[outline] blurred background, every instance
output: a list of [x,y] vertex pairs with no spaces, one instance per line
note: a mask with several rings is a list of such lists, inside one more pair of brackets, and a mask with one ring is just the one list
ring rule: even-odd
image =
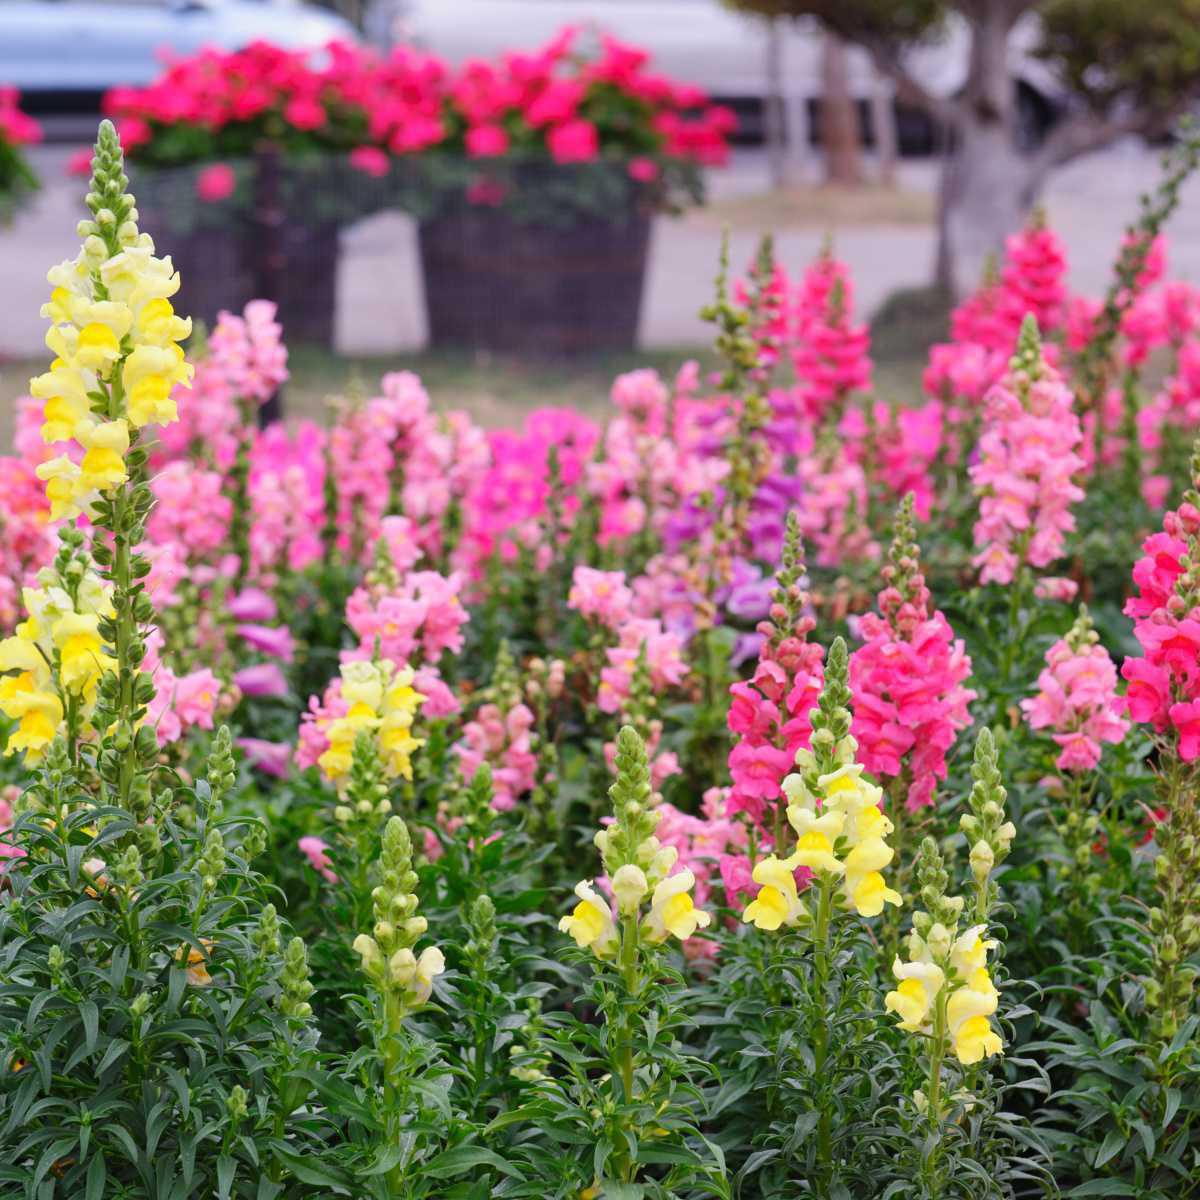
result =
[[[259,293],[280,301],[294,365],[288,409],[312,410],[326,390],[403,365],[419,369],[436,397],[498,422],[537,402],[598,406],[615,371],[703,355],[710,333],[698,311],[711,297],[721,240],[727,231],[734,273],[742,273],[765,232],[788,269],[799,269],[831,242],[856,278],[856,308],[872,322],[881,389],[915,389],[928,344],[943,337],[952,301],[978,282],[992,255],[1038,206],[1067,242],[1077,289],[1102,292],[1120,236],[1154,171],[1158,150],[1200,92],[1200,3],[1158,0],[1152,16],[1124,0],[346,0],[0,0],[0,76],[19,153],[37,181],[0,212],[6,314],[0,326],[0,387],[14,396],[43,356],[45,266],[70,254],[84,184],[77,172],[101,111],[118,118],[146,223],[192,281],[191,309],[206,319]],[[1200,265],[1200,190],[1191,184],[1171,231],[1174,274],[1195,280]],[[563,111],[537,117],[529,97],[561,69],[572,77]],[[214,134],[205,96],[221,94],[221,130]],[[267,42],[283,57],[252,50]]]

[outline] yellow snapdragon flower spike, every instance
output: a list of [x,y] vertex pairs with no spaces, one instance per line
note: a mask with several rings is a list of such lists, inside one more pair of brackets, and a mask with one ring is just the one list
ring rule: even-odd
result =
[[[47,443],[64,445],[65,451],[36,468],[47,487],[53,520],[69,519],[91,508],[96,499],[127,482],[125,460],[131,441],[131,431],[151,423],[166,424],[177,418],[173,389],[190,385],[192,370],[179,343],[191,334],[190,320],[176,316],[169,299],[179,288],[179,278],[168,258],[156,258],[152,238],[138,230],[136,208],[123,196],[116,212],[93,207],[95,220],[81,222],[82,247],[76,258],[59,264],[47,274],[53,291],[40,312],[51,323],[44,340],[55,356],[49,370],[31,380],[30,392],[43,402],[42,436]],[[119,171],[119,148],[111,129],[102,129],[100,145],[116,153]]]
[[799,896],[794,873],[796,869],[787,862],[772,856],[757,863],[753,868],[752,879],[761,886],[757,898],[748,905],[743,914],[743,920],[771,933],[784,925],[796,925],[807,918],[807,911]]
[[764,929],[776,929],[782,924],[795,925],[804,911],[795,895],[795,885],[784,882],[797,867],[806,867],[816,875],[839,880],[837,895],[843,905],[866,917],[878,916],[885,904],[899,905],[902,897],[886,884],[882,873],[895,855],[884,839],[892,832],[892,822],[881,812],[882,790],[862,778],[863,766],[849,762],[818,777],[816,792],[811,791],[800,773],[787,776],[782,786],[790,802],[786,814],[797,838],[795,850],[787,859],[770,858],[757,865],[752,876],[762,889],[743,917]]
[[415,716],[425,697],[413,687],[414,673],[408,666],[398,667],[389,660],[356,661],[343,664],[341,672],[341,697],[349,705],[345,714],[330,721],[325,731],[329,745],[317,761],[325,777],[332,782],[341,783],[348,777],[352,765],[354,745],[360,735],[365,733],[374,737],[385,777],[391,779],[412,777],[411,755],[424,743],[411,733]]
[[918,962],[902,963],[898,958],[894,965],[894,972],[899,982],[898,987],[885,997],[885,1011],[895,1012],[900,1018],[900,1028],[916,1033],[926,1025],[931,1010],[945,978],[941,969],[931,962]]
[[114,660],[106,653],[99,632],[99,616],[94,613],[73,613],[65,614],[52,627],[52,638],[60,657],[60,677],[65,688],[69,691],[91,698],[102,675],[114,666]]
[[584,880],[575,886],[575,895],[580,899],[571,913],[562,917],[559,922],[560,931],[572,937],[581,949],[590,948],[599,958],[609,958],[615,953],[618,942],[618,934],[609,903],[595,891],[592,882]]
[[955,1053],[961,1063],[968,1065],[977,1063],[985,1057],[1002,1052],[1002,1042],[991,1026],[989,1018],[997,1009],[998,995],[986,973],[981,971],[984,987],[964,986],[950,996],[947,1003],[947,1022]]
[[70,701],[85,717],[94,703],[99,679],[115,665],[99,632],[100,618],[113,615],[109,589],[90,564],[71,583],[75,598],[63,587],[53,567],[44,568],[37,574],[38,587],[24,587],[22,597],[29,618],[19,625],[14,635],[0,642],[0,712],[19,723],[4,751],[6,755],[24,751],[27,763],[37,763],[62,727],[66,702]]
[[900,1016],[899,1027],[910,1032],[933,1033],[939,1004],[944,1004],[945,1029],[957,1059],[966,1066],[980,1061],[985,1057],[1002,1052],[1002,1042],[988,1019],[997,1011],[999,995],[986,967],[987,954],[997,943],[983,938],[984,926],[972,926],[952,941],[950,931],[936,922],[923,936],[914,928],[908,939],[909,962],[897,958],[892,969],[899,985],[885,997],[885,1009]]
[[643,924],[644,935],[651,944],[665,942],[669,934],[682,941],[692,937],[700,928],[707,928],[711,920],[709,913],[695,906],[691,893],[696,881],[692,871],[684,869],[659,882],[654,890],[651,907]]
[[[558,921],[560,931],[570,935],[580,948],[589,948],[600,959],[613,959],[623,939],[635,959],[638,946],[657,947],[673,937],[684,942],[711,923],[711,915],[696,906],[692,894],[696,879],[688,869],[674,871],[679,853],[672,847],[663,845],[654,833],[662,815],[648,803],[652,796],[645,744],[633,728],[626,725],[617,735],[616,778],[608,793],[614,804],[614,822],[596,833],[594,842],[601,855],[619,911],[615,919],[609,900],[597,893],[591,880],[580,881],[574,890],[579,903]],[[649,909],[642,908],[649,897]]]

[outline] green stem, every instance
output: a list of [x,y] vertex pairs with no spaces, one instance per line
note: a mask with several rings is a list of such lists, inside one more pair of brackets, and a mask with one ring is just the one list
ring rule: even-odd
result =
[[932,1148],[925,1163],[928,1195],[934,1200],[940,1195],[940,1183],[938,1157],[941,1141],[939,1134],[942,1120],[942,1069],[946,1052],[947,1030],[947,1000],[944,986],[936,1000],[934,1027],[930,1043],[928,1092],[927,1096],[928,1112],[935,1131]]
[[[818,906],[813,929],[815,989],[815,1004],[822,1015],[817,1024],[814,1036],[814,1075],[818,1088],[824,1089],[827,1081],[826,1067],[829,1050],[829,1024],[825,1015],[828,1011],[827,993],[830,974],[830,947],[829,940],[833,898],[836,880],[832,875],[823,874],[820,881]],[[832,1181],[832,1113],[828,1104],[822,1102],[819,1111],[817,1135],[817,1156],[818,1174],[823,1194],[827,1194]]]
[[[621,920],[621,939],[618,963],[624,994],[621,999],[616,1042],[614,1067],[621,1080],[624,1106],[628,1108],[634,1101],[634,1073],[633,1024],[636,1018],[636,1000],[640,985],[637,956],[639,932],[638,914],[624,915]],[[636,1162],[628,1157],[623,1137],[617,1158],[617,1170],[623,1182],[633,1183],[636,1175]]]
[[[118,666],[117,728],[124,726],[131,740],[135,732],[133,719],[135,667],[130,661],[130,647],[137,634],[137,627],[133,615],[133,598],[130,591],[130,548],[125,529],[129,484],[123,484],[114,500],[113,561],[112,569],[113,599],[116,617],[116,655]],[[127,811],[130,807],[132,784],[137,765],[131,746],[122,756],[118,779],[118,804]]]
[[[381,1148],[401,1144],[403,1126],[407,1108],[407,1071],[403,1062],[405,1049],[402,1011],[398,996],[390,990],[384,990],[382,995],[380,1060],[383,1068],[384,1138]],[[407,1161],[403,1157],[387,1174],[389,1194],[396,1197],[404,1196]]]
[[619,968],[625,992],[623,1008],[625,1016],[620,1023],[617,1060],[626,1103],[632,1103],[634,1062],[632,1040],[632,1025],[634,1001],[638,991],[637,953],[638,943],[638,920],[636,914],[623,916],[622,920]]

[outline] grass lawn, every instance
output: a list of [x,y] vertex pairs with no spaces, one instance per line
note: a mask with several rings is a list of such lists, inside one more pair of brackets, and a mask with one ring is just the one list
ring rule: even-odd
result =
[[[479,354],[434,352],[376,357],[342,357],[312,346],[291,347],[292,378],[284,392],[286,416],[325,419],[330,395],[371,395],[384,372],[409,369],[421,376],[437,409],[463,408],[487,428],[516,424],[528,409],[563,404],[593,417],[605,416],[609,390],[614,376],[639,367],[656,367],[668,380],[688,358],[696,358],[706,370],[717,365],[710,351],[689,347],[646,350],[605,356],[576,363],[535,363]],[[0,454],[9,451],[13,426],[12,399],[26,392],[30,376],[46,369],[47,359],[0,359]],[[881,397],[910,401],[918,395],[923,358],[907,354],[876,359],[876,384]]]
[[710,198],[705,206],[689,212],[684,219],[698,226],[759,231],[813,228],[835,232],[839,229],[885,226],[930,226],[936,217],[936,195],[927,191],[914,191],[868,183],[860,187],[850,188],[831,185],[804,185],[751,194]]

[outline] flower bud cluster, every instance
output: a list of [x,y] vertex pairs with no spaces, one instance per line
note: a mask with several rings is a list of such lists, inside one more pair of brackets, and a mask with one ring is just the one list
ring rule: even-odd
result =
[[415,892],[418,877],[412,867],[412,843],[405,823],[398,817],[392,816],[384,829],[380,863],[382,880],[372,893],[375,922],[371,933],[360,933],[352,946],[360,956],[362,969],[400,1018],[422,1007],[431,997],[434,978],[445,970],[445,961],[440,949],[429,945],[417,955],[413,948],[427,930],[427,920],[417,913],[418,898]]
[[[682,941],[710,923],[710,914],[695,907],[691,893],[696,879],[688,868],[673,872],[679,852],[673,847],[662,845],[655,834],[661,814],[651,806],[652,789],[646,744],[633,728],[627,725],[618,734],[614,767],[617,778],[609,789],[614,811],[614,821],[595,835],[595,845],[600,852],[617,906],[619,920],[634,922],[642,939],[651,945],[663,943],[672,935]],[[596,892],[590,880],[582,880],[574,889],[580,903],[559,921],[559,929],[573,937],[580,948],[589,947],[599,959],[615,956],[621,936],[608,901]],[[651,902],[648,911],[642,912],[647,898]]]

